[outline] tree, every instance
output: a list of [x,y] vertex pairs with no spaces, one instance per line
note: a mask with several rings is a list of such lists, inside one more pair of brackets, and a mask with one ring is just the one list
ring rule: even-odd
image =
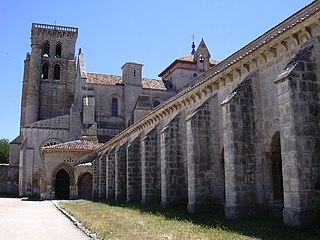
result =
[[2,138],[4,139],[0,139],[0,163],[9,163],[9,141],[10,140]]

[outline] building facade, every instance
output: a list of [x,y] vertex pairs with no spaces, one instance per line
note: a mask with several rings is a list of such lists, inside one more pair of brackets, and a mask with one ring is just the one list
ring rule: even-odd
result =
[[184,204],[189,212],[199,212],[216,206],[224,208],[226,218],[232,219],[263,214],[269,214],[283,218],[284,223],[290,226],[303,227],[315,223],[320,215],[320,88],[320,4],[318,0],[313,2],[219,63],[210,60],[210,54],[203,40],[190,56],[176,59],[160,74],[161,80],[143,79],[141,64],[130,62],[123,65],[121,76],[86,72],[84,54],[80,51],[76,62],[74,52],[78,29],[68,27],[34,24],[32,28],[32,53],[27,55],[23,85],[21,122],[21,134],[11,145],[13,165],[19,163],[19,195],[39,195],[41,199],[87,197],[153,203],[157,203],[164,207]]
[[[125,63],[122,67],[122,75],[116,75],[92,73],[86,71],[84,55],[80,48],[77,58],[75,52],[78,33],[78,28],[34,23],[31,30],[31,53],[27,53],[24,65],[24,71],[21,106],[21,118],[20,135],[10,144],[10,166],[19,166],[19,196],[37,195],[42,199],[63,198],[91,197],[90,188],[92,180],[92,168],[90,164],[81,164],[82,158],[89,153],[127,128],[177,93],[180,89],[215,62],[209,61],[210,54],[203,40],[197,49],[193,48],[193,54],[173,62],[165,71],[166,77],[161,80],[142,78],[142,64],[131,62]],[[188,76],[181,82],[180,75]]]
[[[316,223],[320,216],[320,93],[319,89],[320,83],[320,1],[314,1],[223,61],[205,71],[188,84],[184,86],[180,92],[130,127],[94,151],[93,172],[93,193],[95,198],[157,203],[164,207],[178,204],[183,205],[191,212],[205,211],[214,207],[223,207],[227,219],[238,219],[243,217],[268,214],[281,217],[287,226],[303,227]],[[169,71],[163,73],[166,78]]]

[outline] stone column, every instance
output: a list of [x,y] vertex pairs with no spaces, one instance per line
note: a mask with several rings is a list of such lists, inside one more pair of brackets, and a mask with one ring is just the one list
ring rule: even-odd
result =
[[141,147],[140,141],[140,137],[136,137],[127,147],[127,202],[136,201],[141,201],[141,155],[140,151]]
[[107,157],[103,156],[99,159],[99,193],[98,195],[99,199],[105,199],[106,197],[106,158]]
[[160,202],[160,159],[158,152],[159,149],[158,144],[158,135],[157,128],[155,128],[147,134],[141,141],[141,153],[142,175],[142,204],[149,203],[153,202],[158,203]]
[[225,165],[226,202],[225,209],[225,214],[228,219],[236,219],[245,216],[256,214],[257,207],[256,178],[256,160],[255,145],[256,141],[255,130],[255,112],[254,95],[252,85],[252,75],[250,75],[232,92],[222,104],[223,116],[223,132],[224,143]]
[[320,208],[320,197],[319,193],[320,187],[320,120],[319,114],[320,108],[319,93],[320,47],[319,42],[314,42],[303,48],[288,65],[284,71],[275,82],[277,84],[278,100],[280,111],[281,143],[282,166],[284,186],[284,207],[283,218],[286,225],[298,227],[303,227],[312,224],[315,220]]
[[187,152],[188,174],[188,211],[191,212],[204,211],[211,207],[214,203],[222,205],[224,200],[224,185],[223,164],[220,160],[219,152],[219,138],[217,117],[214,122],[213,109],[213,102],[211,98],[200,107],[191,115],[186,119],[187,141]]
[[127,193],[126,186],[127,175],[126,162],[126,144],[124,144],[117,149],[115,153],[115,200],[118,201],[126,200],[126,191]]
[[94,199],[97,199],[99,195],[99,158],[96,158],[93,162],[93,185],[92,194]]
[[161,162],[161,206],[166,207],[171,205],[182,204],[187,202],[187,165],[184,152],[185,150],[185,143],[184,145],[185,136],[183,136],[184,129],[181,123],[181,116],[177,115],[160,133]]
[[110,152],[106,157],[106,199],[114,199],[115,195],[115,154],[114,152]]

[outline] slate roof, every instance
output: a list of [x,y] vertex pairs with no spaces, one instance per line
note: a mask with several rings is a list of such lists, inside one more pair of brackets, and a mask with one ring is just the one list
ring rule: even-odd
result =
[[[123,84],[122,77],[117,75],[104,74],[92,73],[87,73],[87,76],[86,83],[91,84],[111,85],[121,85]],[[148,89],[161,90],[167,90],[163,81],[154,79],[142,78],[142,88]]]
[[76,140],[68,142],[59,144],[58,144],[42,148],[44,149],[42,150],[76,150],[87,151],[94,150],[98,148],[104,144],[100,143],[97,143],[93,141],[79,140]]

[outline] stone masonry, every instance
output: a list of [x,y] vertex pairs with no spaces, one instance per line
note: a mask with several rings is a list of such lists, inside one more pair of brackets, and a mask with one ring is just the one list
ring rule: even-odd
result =
[[[94,151],[96,156],[94,161],[100,161],[101,156],[115,156],[115,190],[109,189],[115,193],[114,200],[140,201],[144,203],[157,203],[164,207],[175,205],[183,205],[191,212],[205,211],[218,206],[224,208],[226,218],[232,219],[269,214],[283,218],[284,223],[289,226],[304,227],[316,223],[320,216],[320,94],[319,90],[320,78],[320,1],[315,1],[304,8],[223,61],[205,71],[198,77],[183,87],[178,94],[145,116],[140,120]],[[94,175],[99,175],[100,169],[94,169]],[[163,75],[169,78],[168,72],[164,71]],[[133,188],[139,196],[131,193]]]

